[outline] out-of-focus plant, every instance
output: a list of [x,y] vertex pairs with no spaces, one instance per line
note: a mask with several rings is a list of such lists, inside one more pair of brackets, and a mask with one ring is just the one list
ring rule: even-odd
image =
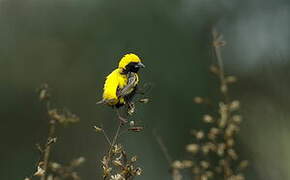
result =
[[42,84],[40,88],[39,87],[37,91],[39,96],[40,101],[45,104],[48,118],[49,122],[48,135],[47,142],[43,145],[37,144],[37,148],[40,153],[40,157],[37,163],[37,169],[35,173],[29,177],[25,178],[25,180],[31,180],[36,178],[40,178],[42,180],[64,180],[68,179],[73,180],[80,180],[80,177],[74,169],[82,164],[86,160],[82,157],[80,157],[71,161],[68,165],[63,165],[59,163],[50,160],[51,149],[54,143],[56,143],[57,139],[55,132],[58,125],[66,125],[79,122],[80,118],[76,115],[72,113],[66,108],[59,109],[51,107],[51,96],[50,89],[48,84]]
[[[214,30],[212,34],[213,36],[213,48],[217,63],[214,65],[210,66],[210,71],[219,78],[221,98],[217,104],[213,104],[208,98],[198,97],[193,98],[195,103],[200,104],[209,105],[214,108],[211,114],[205,114],[202,119],[205,128],[201,129],[195,129],[190,133],[194,136],[194,141],[186,146],[186,151],[192,154],[192,160],[175,161],[171,164],[174,171],[180,172],[180,170],[190,168],[195,180],[205,180],[212,179],[216,180],[220,179],[229,180],[244,180],[245,178],[243,171],[248,165],[248,160],[242,160],[238,152],[236,145],[238,140],[237,135],[240,129],[240,125],[242,121],[242,117],[239,112],[240,106],[240,101],[230,99],[228,92],[228,85],[236,82],[237,78],[234,76],[227,76],[224,71],[220,48],[226,44],[221,35]],[[183,179],[180,175],[178,180]],[[173,179],[176,180],[177,178],[173,176]]]

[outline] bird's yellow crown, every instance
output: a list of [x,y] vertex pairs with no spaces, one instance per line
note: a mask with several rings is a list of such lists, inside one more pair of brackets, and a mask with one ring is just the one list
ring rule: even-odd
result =
[[133,62],[137,62],[135,63],[141,62],[141,60],[136,54],[130,53],[131,54],[127,54],[123,56],[119,63],[119,66],[118,67],[123,69],[127,69],[125,68],[129,63]]

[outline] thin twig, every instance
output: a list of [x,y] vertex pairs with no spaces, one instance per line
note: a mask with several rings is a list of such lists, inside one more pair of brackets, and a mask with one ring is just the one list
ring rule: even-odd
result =
[[111,141],[106,132],[104,129],[103,123],[101,126],[101,132],[102,132],[104,137],[105,137],[106,140],[110,147],[111,145]]
[[119,134],[122,124],[122,122],[120,121],[116,131],[115,135],[111,144],[111,147],[109,153],[111,153],[111,151],[114,145],[115,145],[118,138]]
[[168,150],[163,141],[161,137],[162,136],[157,135],[156,130],[153,130],[153,134],[156,139],[157,143],[159,144],[160,148],[162,151],[169,165],[171,166],[172,162],[172,159],[168,152]]
[[48,137],[46,146],[44,150],[44,163],[43,167],[44,173],[42,177],[41,176],[41,180],[45,180],[46,178],[47,171],[49,162],[49,158],[51,149],[51,146],[50,139],[52,139],[54,135],[55,129],[55,122],[52,120],[51,119],[49,130],[49,135]]
[[[41,180],[46,180],[46,178],[48,167],[50,154],[51,148],[51,141],[49,141],[53,138],[55,131],[55,122],[54,120],[50,120],[49,125],[49,130],[48,135],[47,142],[45,146],[44,152],[43,167],[44,173],[42,177],[41,175]],[[46,106],[47,110],[47,114],[49,112],[50,108],[50,101],[47,101]]]
[[180,169],[173,168],[172,165],[173,162],[171,157],[168,152],[168,150],[163,141],[161,137],[162,136],[157,135],[156,130],[153,130],[153,135],[155,136],[156,140],[158,143],[168,163],[171,169],[170,169],[171,171],[171,175],[173,180],[182,180],[182,176],[179,170]]
[[106,140],[111,147],[112,145],[112,144],[104,129],[102,129],[103,134]]
[[[110,147],[108,153],[108,161],[111,161],[112,155],[112,151],[116,143],[119,136],[120,131],[122,124],[122,122],[120,121],[115,134],[113,139],[111,143],[110,142]],[[103,180],[107,179],[107,177],[106,175],[103,179],[105,179]],[[104,134],[104,131],[103,132]]]
[[219,70],[219,75],[221,86],[221,93],[222,93],[224,97],[225,103],[227,103],[229,102],[228,89],[227,83],[225,77],[224,66],[222,57],[220,49],[220,47],[224,45],[226,43],[221,39],[221,35],[217,32],[215,28],[213,28],[212,32],[213,42],[213,46],[215,58],[216,58]]

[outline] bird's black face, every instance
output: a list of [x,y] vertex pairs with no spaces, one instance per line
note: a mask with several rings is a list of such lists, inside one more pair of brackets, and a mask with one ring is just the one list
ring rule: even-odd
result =
[[125,72],[132,72],[137,73],[138,72],[140,68],[144,68],[146,66],[140,62],[132,62],[128,64],[125,68],[126,68]]

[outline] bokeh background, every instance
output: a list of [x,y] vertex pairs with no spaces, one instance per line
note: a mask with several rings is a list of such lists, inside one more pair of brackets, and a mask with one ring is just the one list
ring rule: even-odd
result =
[[289,112],[290,102],[289,94],[290,62],[290,0],[219,0],[150,0],[142,1],[124,0],[120,1],[100,0],[0,0],[0,115],[1,121],[0,132],[1,142],[0,179],[7,180],[24,178],[34,172],[34,165],[39,157],[34,143],[44,142],[47,134],[47,121],[44,108],[37,99],[36,88],[43,82],[49,83],[52,88],[54,105],[67,107],[81,117],[81,123],[58,129],[58,143],[54,146],[52,159],[63,162],[82,155],[88,160],[80,169],[80,173],[84,180],[101,179],[100,160],[106,148],[104,138],[92,130],[92,126],[103,123],[110,134],[116,126],[116,118],[111,108],[94,104],[101,96],[104,78],[117,64],[122,55],[128,52],[135,52],[141,56],[147,67],[141,71],[142,82],[151,82],[153,87],[149,94],[152,102],[138,107],[134,119],[146,127],[142,133],[127,135],[122,141],[130,152],[140,157],[140,165],[145,173],[136,179],[169,179],[168,165],[152,133],[154,128],[163,139],[173,159],[186,159],[185,145],[192,141],[189,131],[198,126],[204,110],[192,102],[193,97],[198,96],[214,97],[218,88],[216,81],[208,72],[208,67],[213,61],[210,43],[213,25],[222,33],[227,44],[222,51],[225,63],[226,73],[239,76],[239,83],[231,88],[232,98],[241,100],[244,119],[239,137],[241,156],[252,162],[246,173],[247,179],[264,180],[290,179],[290,135]]

